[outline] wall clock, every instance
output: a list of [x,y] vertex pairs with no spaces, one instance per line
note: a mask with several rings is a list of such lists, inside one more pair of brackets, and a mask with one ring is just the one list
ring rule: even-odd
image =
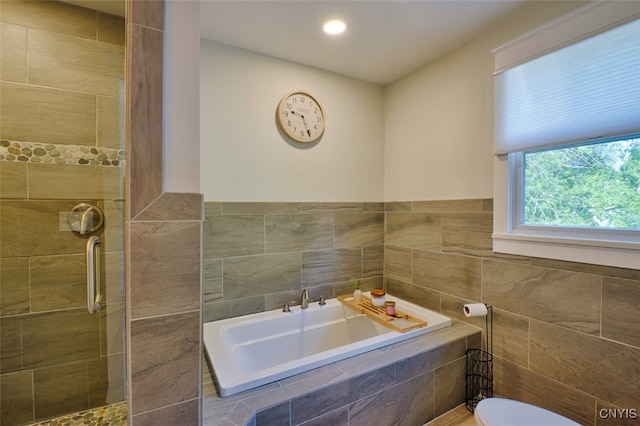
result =
[[320,104],[315,97],[304,91],[293,91],[282,98],[278,106],[277,113],[277,122],[281,129],[288,137],[297,142],[304,143],[314,142],[320,138],[324,131],[325,127],[325,121],[324,112]]

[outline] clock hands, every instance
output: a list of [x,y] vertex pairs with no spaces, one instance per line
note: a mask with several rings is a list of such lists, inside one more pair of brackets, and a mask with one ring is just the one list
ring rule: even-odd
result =
[[303,114],[297,113],[295,111],[291,111],[291,112],[293,115],[297,115],[301,117],[304,125],[306,129],[306,132],[310,138],[311,136],[311,132],[309,128],[305,118]]

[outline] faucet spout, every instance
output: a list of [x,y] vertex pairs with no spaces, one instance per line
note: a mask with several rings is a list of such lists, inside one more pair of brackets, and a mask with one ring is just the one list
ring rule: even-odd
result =
[[307,289],[304,289],[302,293],[301,298],[300,304],[302,309],[304,309],[308,308],[309,302],[309,294]]

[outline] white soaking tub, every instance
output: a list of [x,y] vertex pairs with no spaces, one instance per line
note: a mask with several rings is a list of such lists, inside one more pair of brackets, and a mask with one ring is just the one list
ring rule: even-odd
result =
[[427,322],[426,326],[401,333],[378,323],[368,317],[345,306],[337,299],[329,299],[323,307],[318,302],[310,303],[308,309],[302,309],[297,305],[291,307],[291,312],[284,313],[281,309],[206,323],[203,327],[205,348],[216,377],[220,396],[225,397],[372,350],[452,325],[450,318],[387,294],[387,300],[394,300],[398,310]]

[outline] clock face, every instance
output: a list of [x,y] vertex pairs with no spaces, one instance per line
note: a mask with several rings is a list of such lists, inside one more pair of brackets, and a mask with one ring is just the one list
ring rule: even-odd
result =
[[315,98],[307,93],[300,91],[295,91],[283,97],[279,104],[277,112],[278,122],[283,132],[290,138],[298,142],[305,143],[312,142],[318,139],[324,131],[325,127],[325,121],[323,109]]

